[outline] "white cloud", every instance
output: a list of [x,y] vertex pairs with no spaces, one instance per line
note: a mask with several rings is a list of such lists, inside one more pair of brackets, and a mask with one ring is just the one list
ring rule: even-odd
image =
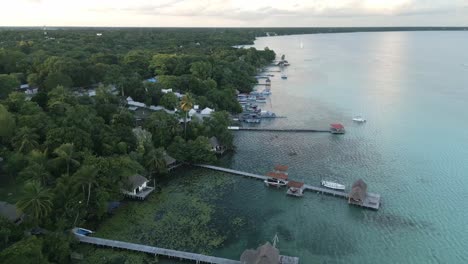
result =
[[[467,6],[468,0],[434,0],[428,1],[422,0],[268,0],[129,0],[15,0],[3,5],[0,14],[0,25],[38,25],[47,24],[51,25],[116,26],[340,26],[427,25],[458,25],[463,26],[468,25]],[[409,16],[418,17],[409,19]]]

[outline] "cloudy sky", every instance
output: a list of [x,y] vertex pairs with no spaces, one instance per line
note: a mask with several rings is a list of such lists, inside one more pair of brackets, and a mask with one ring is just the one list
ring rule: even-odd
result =
[[468,26],[468,0],[0,0],[0,26],[117,26],[174,27],[255,27],[320,26]]

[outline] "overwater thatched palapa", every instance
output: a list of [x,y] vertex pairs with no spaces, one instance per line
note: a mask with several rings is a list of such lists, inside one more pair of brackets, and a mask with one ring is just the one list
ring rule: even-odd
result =
[[352,186],[352,187],[351,191],[349,195],[349,201],[360,202],[361,202],[365,199],[367,192],[367,185],[362,179],[358,179]]
[[268,241],[266,244],[257,248],[257,250],[245,250],[241,256],[240,260],[241,264],[279,264],[280,257],[279,254],[279,250],[271,245]]

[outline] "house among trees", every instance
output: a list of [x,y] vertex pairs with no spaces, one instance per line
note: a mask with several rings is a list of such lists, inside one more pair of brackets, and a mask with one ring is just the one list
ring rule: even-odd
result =
[[280,259],[279,250],[273,246],[268,242],[262,246],[258,247],[255,251],[250,249],[244,251],[241,256],[240,261],[241,264],[280,264]]
[[170,171],[173,169],[174,169],[181,165],[172,157],[166,152],[164,152],[164,158],[166,165],[167,170]]
[[362,179],[358,179],[352,186],[352,188],[349,194],[348,202],[349,204],[353,204],[362,205],[362,204],[365,199],[367,195],[367,185]]
[[227,148],[220,143],[218,139],[214,136],[209,139],[211,147],[212,147],[211,151],[215,152],[217,154],[221,155],[225,152]]
[[9,221],[15,224],[19,224],[23,221],[24,215],[23,213],[18,210],[16,206],[3,201],[0,201],[0,217],[3,217]]
[[200,114],[206,116],[208,116],[212,114],[213,111],[214,113],[214,109],[210,109],[209,107],[204,108],[206,109],[201,110]]
[[128,182],[127,183],[122,191],[126,196],[137,199],[141,199],[142,200],[146,198],[150,193],[154,191],[154,187],[152,187],[148,186],[148,184],[149,180],[146,178],[138,174],[136,174],[128,178]]

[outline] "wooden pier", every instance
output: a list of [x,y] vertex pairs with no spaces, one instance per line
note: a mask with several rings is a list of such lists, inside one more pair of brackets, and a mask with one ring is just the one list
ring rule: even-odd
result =
[[232,126],[227,128],[230,130],[235,131],[248,131],[267,132],[288,132],[307,133],[325,132],[329,133],[332,132],[328,129],[289,129],[269,128],[260,128],[246,127],[242,127]]
[[[83,235],[76,233],[77,229],[75,227],[72,231],[75,236],[79,242],[99,246],[114,248],[123,249],[155,255],[156,256],[163,256],[176,259],[193,261],[198,264],[199,263],[226,264],[241,264],[241,262],[239,261],[228,259],[188,252],[173,250],[144,245],[114,240],[106,239],[95,237],[91,237]],[[285,256],[280,256],[280,264],[299,264],[299,258],[295,257]]]
[[[210,165],[197,164],[195,166],[208,169],[229,173],[234,175],[238,175],[257,179],[261,180],[265,180],[269,178],[269,177],[261,175],[229,169]],[[340,198],[349,199],[348,193],[341,191],[309,185],[305,183],[304,187],[304,191],[311,191],[323,194],[331,195]],[[366,197],[362,203],[360,204],[353,203],[353,205],[362,206],[360,207],[371,209],[378,210],[380,206],[380,201],[381,197],[380,194],[371,193],[367,193]]]

